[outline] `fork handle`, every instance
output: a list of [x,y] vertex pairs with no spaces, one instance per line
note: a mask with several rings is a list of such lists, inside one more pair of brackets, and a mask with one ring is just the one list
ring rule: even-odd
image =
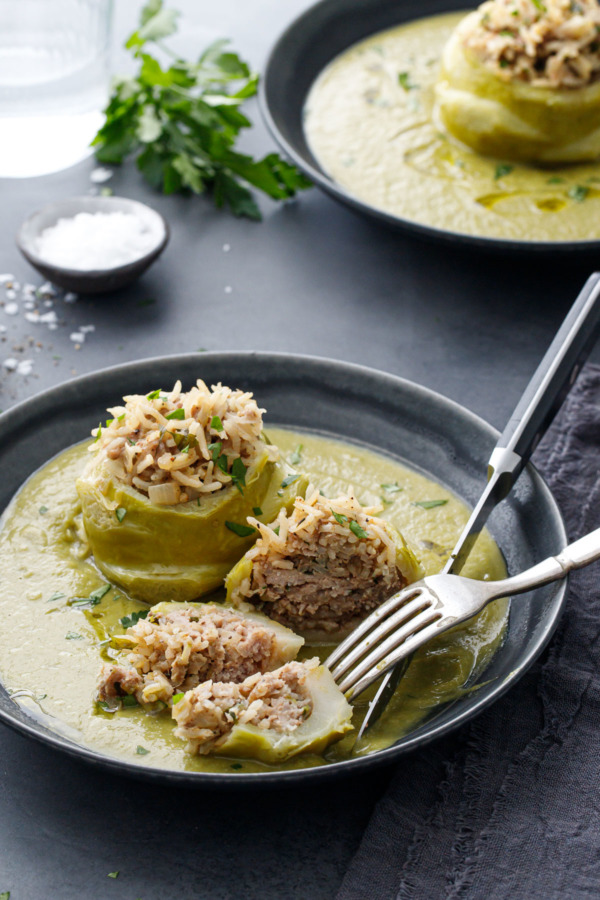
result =
[[556,556],[550,557],[531,568],[514,576],[501,580],[487,583],[490,600],[505,596],[526,592],[535,587],[565,578],[570,571],[586,566],[600,558],[600,528],[595,530],[569,545]]

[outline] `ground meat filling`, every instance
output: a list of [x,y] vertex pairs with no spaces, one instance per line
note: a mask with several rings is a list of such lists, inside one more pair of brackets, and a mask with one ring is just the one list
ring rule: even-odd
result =
[[174,734],[187,742],[188,752],[204,755],[217,750],[236,724],[244,724],[279,733],[291,733],[310,717],[314,706],[306,686],[307,674],[320,663],[317,658],[305,662],[291,662],[274,671],[249,677],[240,684],[207,681],[185,694],[172,708],[172,715],[178,725]]
[[105,664],[98,680],[98,700],[108,700],[127,694],[134,694],[139,703],[169,702],[174,693],[189,690],[210,679],[225,682],[240,682],[252,675],[265,672],[281,662],[275,637],[272,630],[234,612],[208,605],[203,611],[192,606],[149,615],[128,629],[126,633],[130,649],[127,655],[129,666]]
[[134,487],[157,505],[173,505],[194,500],[233,484],[242,487],[258,460],[267,454],[270,459],[277,458],[277,449],[266,444],[262,437],[262,410],[258,407],[251,393],[233,390],[219,383],[210,388],[199,379],[189,392],[182,392],[181,382],[177,382],[171,391],[156,390],[146,395],[132,395],[124,397],[124,405],[109,409],[112,418],[91,433],[97,438],[90,449],[95,455],[90,465],[102,464],[107,474],[118,482]]
[[558,88],[579,88],[600,79],[600,5],[597,0],[504,0],[488,0],[460,26],[463,44],[502,79],[522,81],[536,86]]
[[374,516],[381,507],[363,508],[352,494],[331,500],[324,497],[314,487],[309,487],[306,500],[297,497],[290,517],[284,510],[270,527],[252,519],[248,520],[261,531],[255,546],[245,556],[252,561],[252,572],[232,594],[233,603],[245,600],[251,602],[273,619],[293,629],[334,633],[356,619],[363,617],[407,583],[397,563],[397,549],[388,523]]

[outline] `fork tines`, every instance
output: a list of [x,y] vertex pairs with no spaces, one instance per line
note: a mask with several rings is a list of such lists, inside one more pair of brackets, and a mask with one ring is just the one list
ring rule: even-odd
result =
[[436,633],[435,624],[441,617],[441,612],[436,609],[430,594],[420,588],[408,587],[384,602],[369,616],[335,649],[326,662],[340,688],[350,700],[359,694],[403,658],[412,652],[412,644],[421,645],[425,636],[422,632],[426,629],[431,630],[431,636]]

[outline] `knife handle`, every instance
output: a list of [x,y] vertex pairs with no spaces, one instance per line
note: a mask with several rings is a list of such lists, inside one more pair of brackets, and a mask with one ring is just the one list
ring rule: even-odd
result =
[[596,272],[589,277],[525,390],[497,445],[517,455],[521,461],[513,478],[513,482],[530,457],[561,405],[600,334],[600,273]]

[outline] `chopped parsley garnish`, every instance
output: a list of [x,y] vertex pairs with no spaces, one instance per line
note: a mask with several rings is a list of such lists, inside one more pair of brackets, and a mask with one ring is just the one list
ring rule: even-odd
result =
[[150,751],[144,747],[140,745],[139,744],[136,748],[136,754],[139,755],[147,755],[151,752]]
[[41,505],[38,511],[39,513],[39,514],[43,515],[48,511],[48,507]]
[[255,516],[259,516],[262,515],[262,510],[260,507],[256,506],[257,507],[253,507],[253,512]]
[[207,449],[211,452],[212,460],[216,462],[221,453],[222,446],[222,442],[214,442],[209,444]]
[[254,527],[229,521],[226,521],[225,524],[228,529],[240,537],[247,537],[255,533],[257,531]]
[[381,488],[385,490],[390,493],[395,493],[399,492],[403,490],[403,488],[399,486],[396,482],[392,483],[385,483],[381,484]]
[[350,530],[360,539],[365,539],[369,537],[368,533],[355,521],[351,521],[349,524]]
[[139,705],[137,699],[132,695],[127,694],[121,698],[121,703],[123,708],[131,708],[135,707]]
[[112,585],[106,583],[89,594],[89,599],[92,604],[95,605],[100,602],[103,597],[112,589]]
[[101,437],[102,433],[102,430],[101,423],[99,423],[96,434],[94,443],[98,441]]
[[173,410],[164,417],[168,420],[181,420],[185,419],[185,410],[181,407]]
[[413,504],[424,509],[430,509],[441,506],[447,504],[448,500],[446,499],[440,499],[436,500],[431,500],[417,501]]
[[112,878],[114,879],[118,877],[119,873],[119,871],[114,871],[116,872],[112,872],[108,873],[107,877]]
[[84,639],[81,637],[83,636],[78,633],[71,631],[70,631],[64,636],[68,640],[77,640]]
[[548,177],[547,182],[549,184],[561,184],[565,182],[565,179],[559,176],[553,176],[549,178]]
[[233,462],[231,472],[232,481],[243,496],[244,491],[243,489],[245,485],[246,473],[247,469],[240,457],[236,457]]
[[301,456],[303,449],[303,445],[299,444],[295,449],[291,455],[289,461],[292,466],[295,466],[299,464],[301,460]]
[[285,477],[281,483],[281,487],[283,490],[295,482],[301,477],[297,472],[296,474],[292,474]]
[[410,76],[409,72],[405,71],[398,74],[398,82],[401,87],[407,92],[415,88],[417,85],[412,84],[410,80]]
[[117,520],[121,523],[125,517],[127,513],[127,510],[123,507],[118,507],[115,511],[115,513]]
[[509,66],[509,62],[505,59],[503,58],[499,60],[499,67],[502,68],[506,68]]
[[494,180],[498,180],[503,177],[509,174],[514,170],[514,166],[504,163],[502,163],[497,165],[495,169]]
[[532,1],[534,5],[540,12],[545,13],[547,12],[547,8],[541,0],[532,0]]
[[212,417],[210,424],[210,428],[218,432],[223,432],[223,426],[220,416],[216,415]]
[[499,33],[499,35],[512,38],[514,36],[512,31],[508,29],[502,29]]
[[140,619],[144,619],[148,616],[150,609],[144,609],[139,611],[135,611],[130,614],[123,617],[119,620],[121,624],[126,628],[131,627],[137,623]]
[[581,185],[575,185],[568,190],[568,195],[575,203],[582,203],[586,199],[589,194],[590,189],[588,187]]
[[341,525],[345,525],[348,521],[348,517],[342,514],[337,513],[332,510],[331,509],[332,514],[337,522]]
[[184,692],[180,692],[173,695],[172,701],[173,705],[177,704],[184,696]]
[[[241,763],[234,763],[232,764],[231,765],[231,769],[238,770],[242,769],[243,767]],[[2,900],[2,898],[0,895],[0,900]]]
[[[10,900],[11,895],[10,891],[8,891],[0,893],[0,900]],[[232,768],[234,767],[233,765]]]
[[88,597],[82,598],[74,598],[68,602],[73,607],[79,608],[86,607],[93,607],[100,603],[103,597],[111,590],[112,586],[109,584],[104,584],[99,588],[92,592]]
[[55,592],[49,597],[47,602],[55,602],[65,598],[66,596],[64,593],[60,592]]
[[147,399],[152,400],[157,399],[160,397],[161,389],[158,389],[148,394],[147,395]]
[[228,457],[224,454],[222,454],[217,458],[216,463],[217,467],[225,474],[229,474],[228,469]]
[[278,525],[272,529],[275,534],[279,536],[280,530],[280,526]]

